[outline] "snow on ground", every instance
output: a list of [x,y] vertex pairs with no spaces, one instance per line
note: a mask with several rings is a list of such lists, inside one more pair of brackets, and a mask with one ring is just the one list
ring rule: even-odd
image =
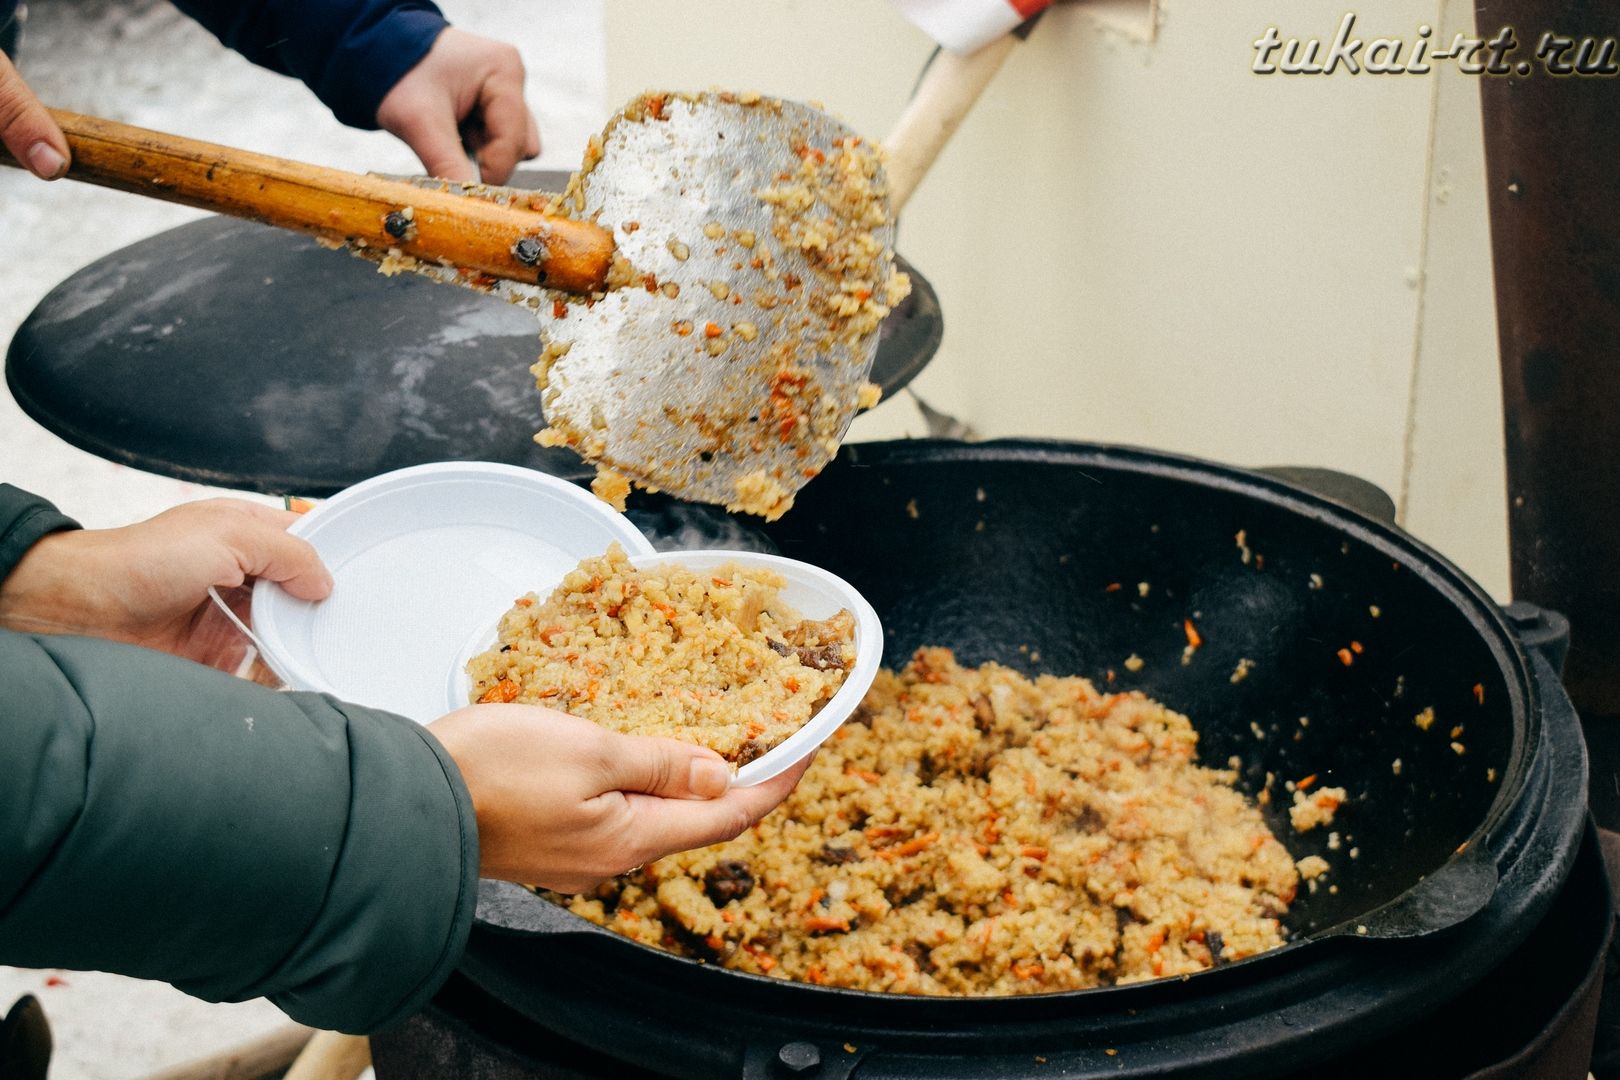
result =
[[[419,172],[413,154],[389,135],[341,128],[299,83],[253,67],[160,0],[33,0],[18,60],[29,85],[50,105],[251,150],[359,171]],[[233,1005],[206,1005],[167,987],[98,973],[42,972],[0,968],[0,1014],[23,992],[42,999],[57,1040],[52,1080],[110,1080],[136,1077],[241,1042],[286,1021],[264,1001]],[[196,211],[69,182],[43,184],[16,170],[0,169],[0,349],[43,295],[78,268],[121,247],[199,216]],[[487,0],[439,0],[450,19],[462,28],[517,44],[529,70],[528,97],[539,118],[545,150],[539,167],[572,168],[578,164],[586,137],[606,119],[601,0],[551,0],[542,6]],[[177,503],[219,492],[118,466],[70,447],[29,420],[0,389],[0,479],[45,495],[92,528],[139,520]]]
[[[354,170],[403,173],[420,170],[410,151],[386,133],[357,131],[340,127],[299,82],[253,67],[161,0],[35,0],[18,57],[26,79],[46,104],[228,145]],[[43,184],[17,170],[0,169],[0,345],[6,342],[45,292],[78,268],[135,241],[200,216],[198,211],[75,183]],[[545,150],[538,167],[571,168],[578,165],[586,137],[606,119],[600,0],[549,0],[542,21],[531,6],[490,0],[444,0],[441,6],[458,26],[517,44],[530,71],[528,97],[539,118]],[[142,474],[69,448],[25,417],[8,396],[0,392],[0,478],[47,495],[90,526],[120,524],[214,491]]]

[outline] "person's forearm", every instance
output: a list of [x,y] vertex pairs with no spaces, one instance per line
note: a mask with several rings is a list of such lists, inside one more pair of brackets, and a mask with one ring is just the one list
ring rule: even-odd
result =
[[363,1032],[393,1021],[424,1002],[451,969],[464,942],[475,901],[478,849],[472,806],[455,766],[423,729],[403,719],[306,695],[276,693],[161,654],[85,638],[36,638],[0,631],[0,763],[0,963],[37,967],[94,968],[167,981],[210,1001],[268,996],[297,1019],[328,1028]]

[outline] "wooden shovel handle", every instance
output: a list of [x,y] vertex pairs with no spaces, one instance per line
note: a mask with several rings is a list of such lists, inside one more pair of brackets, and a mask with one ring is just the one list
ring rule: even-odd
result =
[[941,50],[929,66],[909,104],[883,144],[886,152],[891,212],[897,216],[1019,40],[1016,33],[1010,33],[965,56]]
[[[72,153],[69,178],[341,241],[360,240],[379,250],[395,249],[427,262],[445,262],[478,273],[580,293],[602,290],[614,248],[611,233],[592,223],[545,215],[538,211],[234,149],[59,110],[49,110],[68,138]],[[0,148],[0,163],[17,164]]]

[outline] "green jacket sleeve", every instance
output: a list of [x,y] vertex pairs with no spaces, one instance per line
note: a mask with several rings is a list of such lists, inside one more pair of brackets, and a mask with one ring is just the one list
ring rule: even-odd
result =
[[276,692],[170,656],[105,641],[0,632],[0,964],[102,970],[167,981],[208,1001],[267,996],[295,1019],[320,1027],[360,1033],[386,1026],[420,1007],[450,972],[464,946],[476,898],[478,842],[470,799],[453,762],[425,729],[403,718],[309,694]]
[[8,484],[0,483],[0,580],[4,579],[21,559],[22,555],[37,541],[51,532],[79,527],[77,523],[59,512],[56,507],[46,500]]

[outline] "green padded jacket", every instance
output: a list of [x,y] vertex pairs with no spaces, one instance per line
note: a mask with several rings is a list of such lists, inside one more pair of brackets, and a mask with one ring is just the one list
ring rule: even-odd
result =
[[[426,729],[404,718],[310,693],[278,692],[160,652],[89,638],[0,632],[0,963],[17,966],[104,970],[167,982],[213,1002],[267,997],[297,1021],[358,1034],[389,1026],[422,1006],[457,964],[471,924],[477,889],[478,845],[472,802],[453,761]],[[0,581],[39,537],[75,524],[42,499],[0,483]]]

